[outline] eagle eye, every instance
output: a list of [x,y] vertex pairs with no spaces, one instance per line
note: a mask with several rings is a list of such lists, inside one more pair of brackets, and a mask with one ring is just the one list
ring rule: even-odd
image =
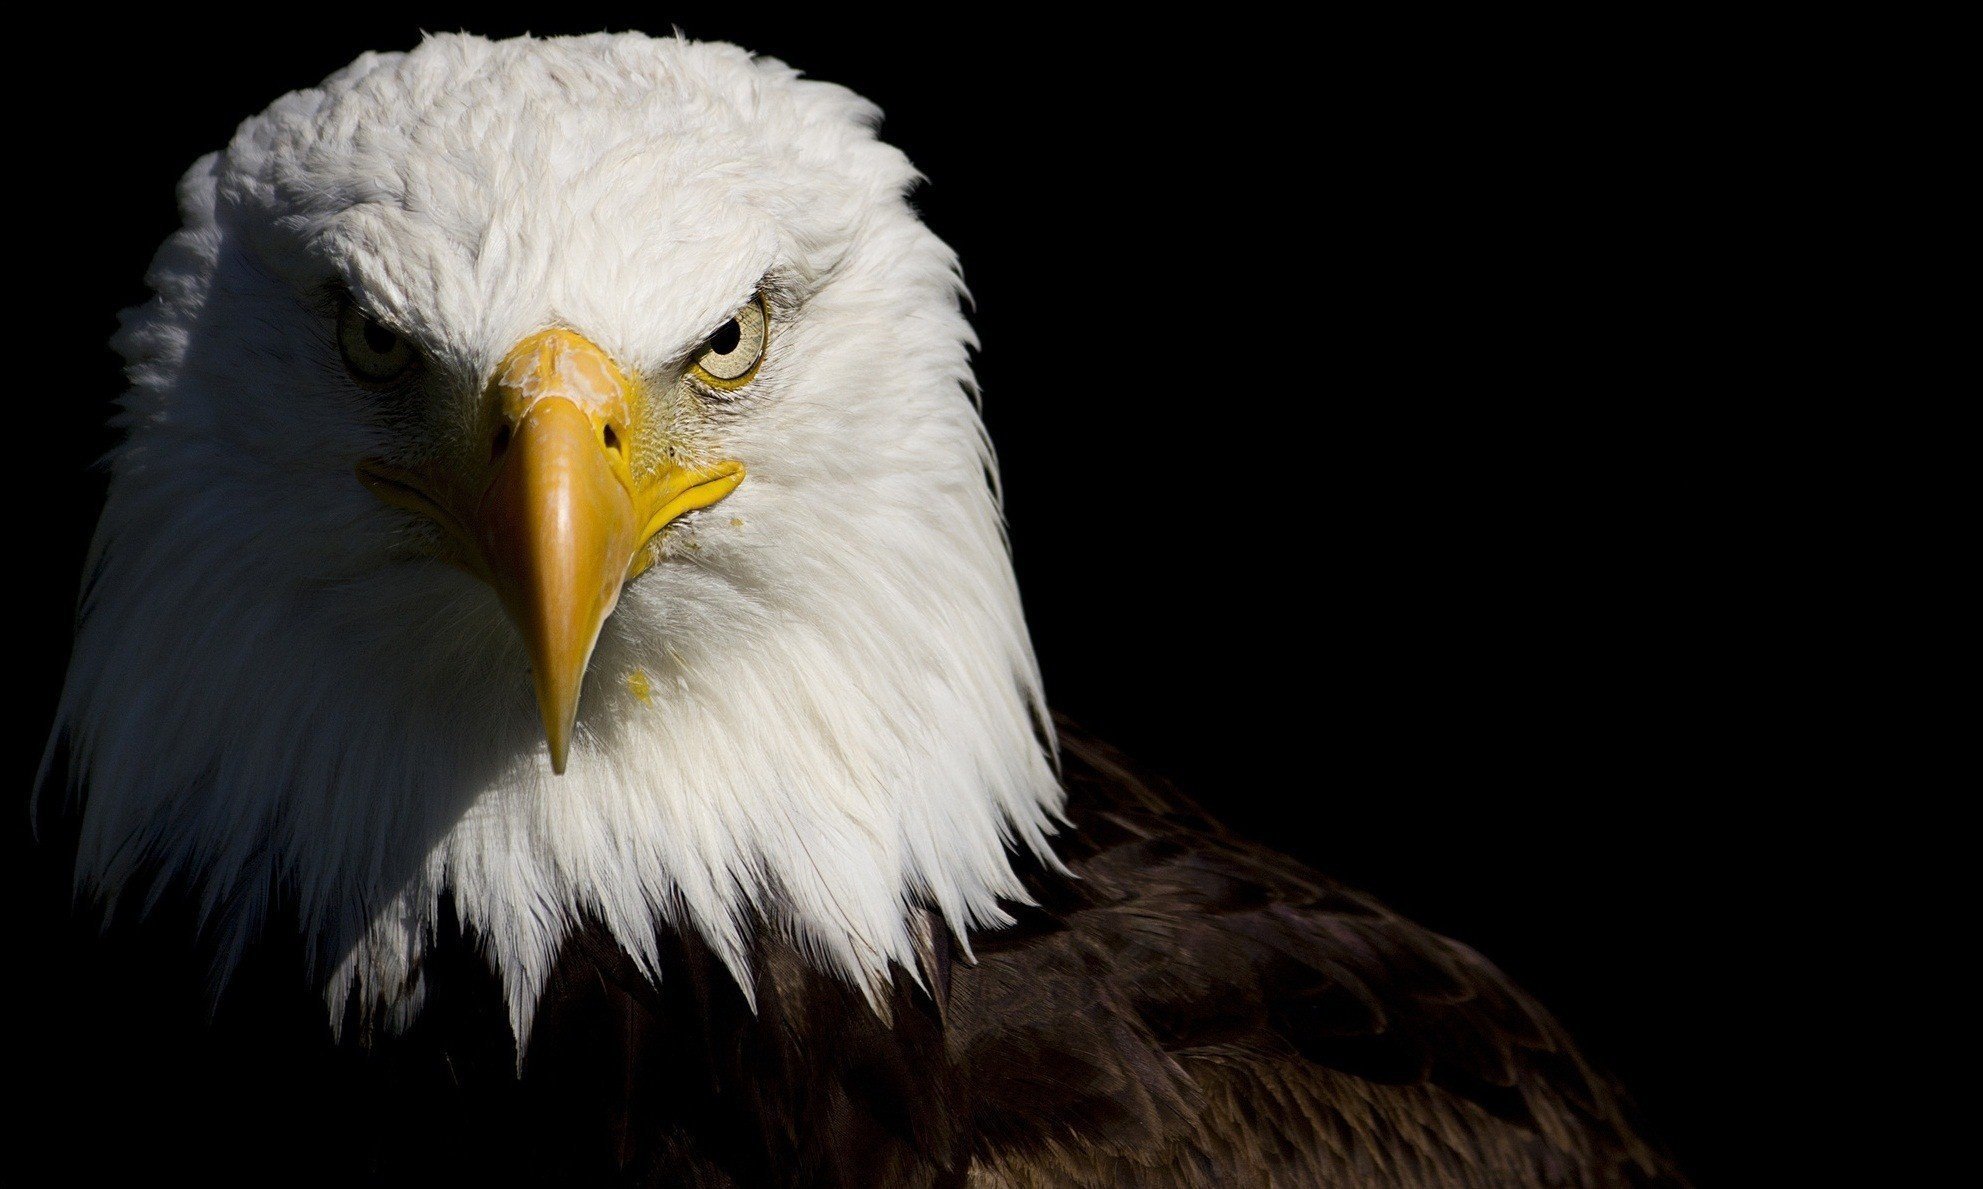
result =
[[753,379],[762,361],[768,341],[768,321],[762,295],[755,297],[720,326],[701,344],[691,363],[691,372],[704,384],[725,391],[739,389]]
[[381,384],[398,378],[410,370],[418,360],[418,355],[408,338],[370,316],[354,304],[346,303],[339,312],[338,342],[344,364],[355,378],[369,384]]

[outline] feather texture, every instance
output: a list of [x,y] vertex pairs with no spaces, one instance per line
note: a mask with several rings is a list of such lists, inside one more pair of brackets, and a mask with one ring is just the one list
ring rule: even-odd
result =
[[[429,961],[430,1007],[403,1035],[381,1039],[363,1061],[312,1073],[312,1093],[349,1106],[353,1120],[306,1115],[277,1146],[291,1151],[325,1125],[342,1138],[321,1170],[327,1180],[403,1184],[473,1182],[751,1187],[771,1185],[940,1187],[1343,1186],[1352,1189],[1680,1188],[1685,1182],[1639,1133],[1626,1099],[1585,1061],[1554,1019],[1480,956],[1277,854],[1231,835],[1182,797],[1063,723],[1070,828],[1055,845],[1070,874],[1036,862],[1023,875],[1034,906],[1012,905],[1016,923],[969,937],[974,963],[934,912],[916,913],[931,943],[890,981],[879,1010],[769,929],[753,930],[748,961],[753,998],[695,932],[664,931],[655,939],[666,975],[657,983],[604,926],[584,921],[567,936],[549,976],[519,1077],[497,984],[476,954],[475,938],[445,924]],[[286,1054],[276,1068],[322,1070],[323,1059]]]

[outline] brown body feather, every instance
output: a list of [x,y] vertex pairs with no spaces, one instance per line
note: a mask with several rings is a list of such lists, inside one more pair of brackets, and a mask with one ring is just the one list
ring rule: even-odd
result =
[[[1681,1185],[1678,1175],[1633,1130],[1619,1092],[1586,1065],[1558,1023],[1483,958],[1274,853],[1231,836],[1182,799],[1135,775],[1114,755],[1068,731],[1064,751],[1072,824],[1059,850],[1074,879],[1037,869],[1026,876],[1038,902],[1011,928],[974,936],[975,963],[934,926],[918,978],[899,976],[880,1015],[785,944],[763,939],[755,952],[756,1010],[705,948],[676,938],[656,988],[598,930],[581,934],[565,952],[542,1005],[515,1105],[531,1136],[517,1156],[560,1182],[692,1186],[1122,1186],[1237,1185],[1404,1187]],[[461,1076],[446,979],[423,1022],[404,1043]]]

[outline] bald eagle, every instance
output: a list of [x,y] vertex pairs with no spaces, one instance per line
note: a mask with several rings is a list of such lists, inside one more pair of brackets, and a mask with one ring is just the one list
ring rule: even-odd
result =
[[[1002,529],[995,463],[977,410],[958,262],[907,204],[914,168],[875,134],[879,112],[854,94],[727,45],[602,34],[553,40],[433,36],[408,53],[372,54],[252,118],[181,182],[181,218],[115,340],[131,379],[55,733],[81,796],[77,882],[111,913],[188,899],[222,985],[264,937],[293,936],[335,1045],[392,1056],[379,1076],[446,1100],[495,1165],[529,1183],[1078,1186],[1150,1185],[1611,1186],[1681,1183],[1549,1013],[1476,953],[1217,825],[1185,797],[1048,712]],[[446,1159],[378,1135],[374,1176],[434,1182]]]

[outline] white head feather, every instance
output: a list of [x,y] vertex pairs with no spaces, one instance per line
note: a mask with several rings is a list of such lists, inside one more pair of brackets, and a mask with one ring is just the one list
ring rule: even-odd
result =
[[[606,35],[557,41],[433,37],[408,54],[367,55],[319,87],[282,98],[189,172],[179,191],[184,223],[153,262],[154,300],[127,313],[117,341],[132,380],[60,719],[87,794],[78,878],[110,899],[159,878],[196,886],[226,969],[280,901],[299,914],[333,1014],[403,1023],[420,1002],[420,964],[446,888],[504,984],[520,1040],[561,939],[582,915],[598,919],[657,977],[657,928],[696,929],[736,970],[753,919],[790,932],[816,960],[872,991],[895,961],[914,969],[908,906],[929,903],[958,931],[1002,919],[996,898],[1020,896],[1005,845],[1041,852],[1061,795],[1046,749],[1041,690],[1000,526],[989,449],[974,405],[954,258],[904,201],[913,167],[872,134],[879,112],[857,96],[729,46]],[[768,276],[783,296],[766,361],[748,396],[695,428],[749,468],[734,495],[671,529],[667,558],[627,586],[591,660],[569,772],[551,774],[522,646],[486,585],[407,549],[408,516],[377,502],[353,476],[360,456],[431,421],[389,417],[342,369],[321,295],[333,283],[415,341],[470,401],[511,344],[547,324],[579,329],[634,374],[676,361]]]

